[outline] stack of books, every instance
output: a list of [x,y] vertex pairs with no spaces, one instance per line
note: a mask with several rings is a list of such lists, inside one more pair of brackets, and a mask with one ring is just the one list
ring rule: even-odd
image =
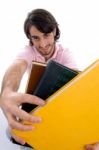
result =
[[[84,147],[84,145],[98,142],[99,140],[99,86],[99,60],[97,60],[82,72],[77,75],[71,79],[68,83],[66,83],[60,88],[50,96],[48,96],[46,105],[42,107],[37,107],[30,112],[31,115],[38,116],[42,117],[42,123],[38,124],[33,124],[34,127],[35,125],[35,130],[31,131],[20,131],[13,129],[12,132],[25,140],[30,146],[35,148],[35,150],[61,150],[59,149],[66,150],[82,150]],[[23,124],[28,124],[32,125],[32,123],[30,122],[22,121]],[[45,69],[44,73],[47,70]],[[35,94],[38,91],[36,90]],[[51,80],[46,80],[49,81]]]

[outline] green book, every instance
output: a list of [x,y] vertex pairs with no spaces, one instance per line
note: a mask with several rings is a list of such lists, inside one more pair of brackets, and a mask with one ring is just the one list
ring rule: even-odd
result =
[[[34,80],[37,84],[34,90],[34,86],[32,83],[33,88],[33,92],[31,92],[31,90],[27,93],[35,95],[43,99],[44,100],[45,100],[54,93],[67,83],[77,75],[78,75],[78,71],[76,71],[67,67],[62,65],[59,63],[55,61],[52,60],[48,62],[47,66],[43,65],[45,64],[39,63],[38,64],[41,68],[44,67],[43,71],[41,72],[44,72],[39,74],[41,74],[39,78],[39,82],[35,80],[38,80],[37,76],[38,76],[36,72],[36,77],[32,78],[32,81],[28,83],[31,84]],[[32,111],[36,106],[37,105],[33,105],[31,104],[26,103],[22,105],[22,109],[28,112]],[[32,72],[31,76],[34,76],[34,72],[32,67]],[[34,70],[38,69],[38,67],[34,67],[37,68]],[[40,71],[40,68],[39,69]],[[31,78],[30,79],[31,81]],[[29,88],[29,85],[28,86]]]
[[46,67],[45,71],[37,87],[33,93],[33,95],[35,95],[45,100],[59,89],[64,85],[70,81],[72,79],[78,74],[78,72],[71,69],[62,65],[59,63],[55,61],[51,60]]

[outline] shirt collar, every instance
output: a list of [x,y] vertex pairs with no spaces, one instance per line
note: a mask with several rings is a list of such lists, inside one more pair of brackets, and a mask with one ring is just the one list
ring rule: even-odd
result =
[[[57,55],[57,53],[59,49],[59,48],[58,44],[55,44],[55,49],[54,53],[50,59],[55,59]],[[40,58],[45,59],[37,50],[33,45],[33,48],[35,52],[36,55]]]

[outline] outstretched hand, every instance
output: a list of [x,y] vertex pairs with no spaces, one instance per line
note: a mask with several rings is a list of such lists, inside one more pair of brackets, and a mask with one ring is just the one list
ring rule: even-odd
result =
[[10,92],[8,93],[4,95],[3,94],[1,98],[0,99],[1,103],[1,107],[8,121],[8,123],[10,127],[10,128],[14,128],[20,130],[30,130],[34,127],[32,126],[33,127],[26,125],[24,125],[20,122],[18,122],[17,118],[21,120],[28,121],[33,123],[37,123],[41,122],[41,118],[39,117],[33,116],[21,109],[18,107],[20,106],[24,103],[37,104],[35,105],[43,106],[45,103],[42,99],[38,98],[38,97],[27,94],[12,92]]
[[[39,123],[41,122],[41,118],[40,117],[34,116],[28,113],[21,109],[20,110],[20,106],[24,103],[35,104],[41,106],[45,105],[45,102],[41,99],[36,96],[32,96],[34,95],[19,93],[10,91],[6,93],[5,94],[4,92],[0,98],[0,104],[4,114],[5,114],[6,117],[8,121],[9,128],[12,129],[25,130],[33,130],[34,128],[34,126],[32,125],[25,125],[18,121],[18,120],[22,120],[27,121],[34,123]],[[15,135],[13,135],[11,134],[17,142],[21,142],[19,143],[24,144],[25,141],[24,141]]]

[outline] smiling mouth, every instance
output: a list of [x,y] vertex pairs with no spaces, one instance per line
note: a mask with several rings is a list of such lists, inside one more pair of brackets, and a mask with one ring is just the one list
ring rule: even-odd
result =
[[43,47],[39,47],[39,52],[43,55],[50,55],[48,54],[52,53],[53,49],[52,51],[54,44],[53,46],[49,45],[45,46],[43,49]]
[[40,49],[40,53],[43,55],[48,55],[52,52],[48,49]]
[[50,47],[46,48],[40,48],[40,52],[44,54],[49,54],[50,52]]
[[48,50],[50,46],[49,45],[45,47],[43,48],[44,47],[40,47],[41,50],[46,51]]

